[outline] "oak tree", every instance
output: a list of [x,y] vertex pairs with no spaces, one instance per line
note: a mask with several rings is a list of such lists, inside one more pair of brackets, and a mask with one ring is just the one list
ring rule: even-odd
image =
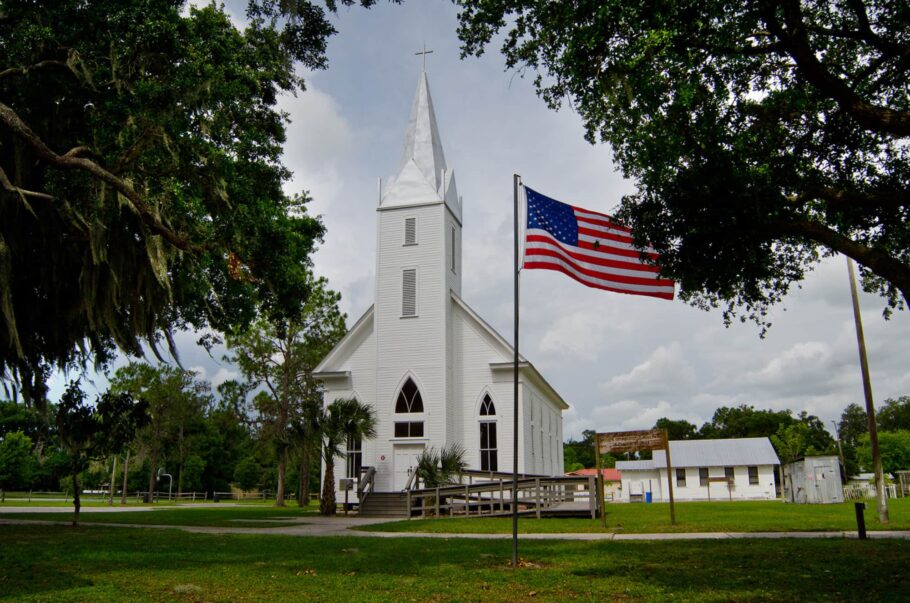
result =
[[463,0],[461,5],[459,34],[465,55],[478,55],[504,29],[501,48],[508,67],[535,73],[536,90],[552,108],[568,102],[584,120],[587,140],[609,142],[624,174],[636,182],[639,192],[624,198],[619,215],[634,227],[639,244],[647,241],[661,253],[661,271],[681,282],[682,298],[703,308],[724,307],[727,322],[736,314],[766,324],[767,307],[778,300],[824,256],[840,252],[860,263],[865,288],[885,296],[887,309],[904,306],[910,293],[910,5],[902,0],[746,0],[739,2],[711,0],[607,0],[600,2],[548,2],[537,0]]

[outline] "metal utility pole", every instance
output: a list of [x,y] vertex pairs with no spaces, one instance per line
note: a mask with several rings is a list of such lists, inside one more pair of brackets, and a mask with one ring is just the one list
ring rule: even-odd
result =
[[877,434],[877,428],[870,377],[865,345],[856,283],[854,269],[852,260],[847,256],[847,262],[859,352],[870,439],[877,494],[879,519],[882,524],[889,524],[889,515],[887,501],[885,494],[883,473],[880,449]]

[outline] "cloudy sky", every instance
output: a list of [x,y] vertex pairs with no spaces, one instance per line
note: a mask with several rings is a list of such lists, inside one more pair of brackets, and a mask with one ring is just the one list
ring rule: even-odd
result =
[[[334,19],[339,33],[329,42],[329,70],[307,74],[307,91],[281,101],[291,120],[285,159],[295,175],[287,191],[308,190],[314,199],[309,211],[322,216],[327,227],[326,241],[315,257],[316,268],[341,294],[349,326],[373,303],[377,178],[387,180],[397,167],[405,129],[422,64],[415,52],[428,45],[427,72],[448,166],[454,170],[464,203],[463,298],[509,340],[512,332],[512,173],[521,174],[526,184],[554,198],[597,211],[609,212],[635,187],[613,168],[610,147],[585,143],[580,120],[569,107],[553,113],[535,95],[528,77],[506,70],[496,47],[481,58],[459,59],[455,7],[447,1],[420,0],[394,6],[342,9]],[[566,437],[578,436],[583,429],[612,430],[648,428],[661,416],[702,424],[718,406],[748,403],[760,408],[806,410],[823,418],[828,426],[849,402],[863,402],[846,267],[842,256],[825,262],[773,312],[773,328],[763,340],[754,324],[724,328],[720,312],[706,313],[683,303],[613,294],[586,288],[553,271],[528,271],[522,274],[521,349],[572,406],[565,416]],[[866,295],[861,298],[875,401],[910,393],[907,343],[910,339],[910,317],[906,312],[884,322],[880,299]],[[192,335],[178,337],[182,362],[217,383],[236,374],[231,366],[211,359],[191,345]],[[241,23],[243,2],[227,4]]]

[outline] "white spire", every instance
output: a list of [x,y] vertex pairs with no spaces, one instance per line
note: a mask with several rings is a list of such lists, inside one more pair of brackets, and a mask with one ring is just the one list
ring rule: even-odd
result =
[[435,116],[426,73],[422,72],[420,77],[406,132],[405,141],[397,175],[390,180],[387,190],[381,201],[380,206],[397,206],[436,201],[446,201],[460,215],[452,171],[447,168]]
[[407,129],[404,148],[399,167],[399,172],[404,169],[409,160],[413,159],[420,170],[433,185],[435,189],[439,188],[443,171],[446,165],[430,94],[426,73],[421,74]]

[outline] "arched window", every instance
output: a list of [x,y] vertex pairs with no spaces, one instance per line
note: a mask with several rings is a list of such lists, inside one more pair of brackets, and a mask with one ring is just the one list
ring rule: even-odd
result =
[[424,411],[422,399],[420,392],[413,380],[409,377],[401,388],[397,399],[395,413],[419,413]]
[[490,394],[486,394],[483,399],[480,410],[480,416],[488,416],[495,415],[496,413],[495,405],[489,395]]
[[[409,377],[405,382],[400,391],[397,398],[395,410],[396,414],[423,413],[424,409],[421,395],[419,390],[413,380]],[[424,427],[423,421],[404,421],[400,422],[396,421],[394,425],[394,435],[396,438],[401,437],[423,437],[424,433],[423,427]]]
[[[486,471],[498,471],[498,466],[497,425],[495,421],[487,420],[481,420],[479,425],[480,429],[480,446],[481,470]],[[490,417],[496,414],[495,406],[489,394],[485,394],[480,407],[480,415],[483,417]]]

